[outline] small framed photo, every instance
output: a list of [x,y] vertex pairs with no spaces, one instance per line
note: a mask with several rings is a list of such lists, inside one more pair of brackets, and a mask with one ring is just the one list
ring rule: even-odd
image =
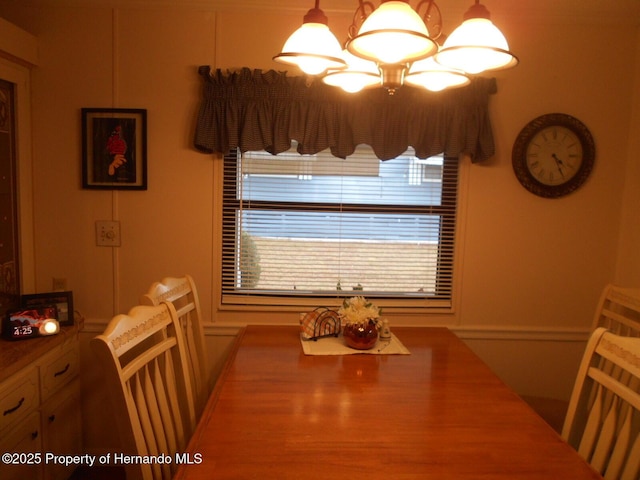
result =
[[146,109],[116,109],[82,108],[82,186],[86,189],[120,189],[147,190],[147,140]]
[[57,311],[57,319],[61,326],[69,326],[74,324],[74,317],[73,296],[71,291],[58,291],[54,292],[31,294],[25,294],[21,296],[21,307],[36,308],[50,306],[55,306]]

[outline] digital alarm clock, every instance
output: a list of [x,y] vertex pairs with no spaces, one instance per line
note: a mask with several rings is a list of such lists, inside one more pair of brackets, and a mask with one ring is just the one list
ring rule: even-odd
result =
[[2,332],[4,337],[11,340],[16,340],[34,338],[52,335],[59,333],[60,327],[57,317],[57,308],[54,306],[45,306],[43,307],[16,309],[8,311],[3,322]]

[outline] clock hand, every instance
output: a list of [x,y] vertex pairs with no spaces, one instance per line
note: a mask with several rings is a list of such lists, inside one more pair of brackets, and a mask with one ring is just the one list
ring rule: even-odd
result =
[[555,153],[552,153],[552,157],[553,157],[556,163],[558,169],[562,177],[564,177],[563,171],[562,170],[562,166],[563,168],[564,164],[561,159],[559,159]]

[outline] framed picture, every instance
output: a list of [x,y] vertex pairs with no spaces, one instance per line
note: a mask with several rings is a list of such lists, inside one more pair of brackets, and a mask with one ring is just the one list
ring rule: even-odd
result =
[[88,189],[120,189],[147,190],[147,184],[146,109],[116,109],[82,108],[82,115],[82,187]]
[[21,307],[35,308],[49,306],[55,306],[57,310],[57,319],[61,326],[66,326],[73,325],[74,320],[73,296],[71,291],[52,292],[33,294],[25,294],[21,296]]

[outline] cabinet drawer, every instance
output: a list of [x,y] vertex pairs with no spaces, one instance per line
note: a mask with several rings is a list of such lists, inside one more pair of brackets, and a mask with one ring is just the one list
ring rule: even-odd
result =
[[[51,452],[57,455],[82,455],[82,432],[81,413],[79,408],[80,402],[80,381],[77,377],[55,394],[41,407],[43,440],[42,447],[44,452]],[[69,478],[75,466],[66,467],[59,464],[50,464],[45,467],[45,480],[63,480]]]
[[[21,460],[15,464],[0,464],[0,476],[5,480],[13,480],[38,479],[42,478],[42,465],[44,461],[41,453],[42,449],[40,425],[40,416],[38,412],[34,412],[12,429],[4,434],[0,443],[0,452],[5,453],[18,454],[23,453],[26,455],[15,460]],[[35,457],[34,454],[39,454],[41,457]]]
[[0,386],[0,432],[11,427],[30,412],[36,409],[40,403],[38,385],[38,370],[34,367],[26,369],[14,378],[8,380]]
[[44,401],[70,380],[78,375],[79,367],[79,350],[75,342],[65,344],[61,350],[57,352],[57,355],[49,355],[40,362],[40,377],[42,401]]

